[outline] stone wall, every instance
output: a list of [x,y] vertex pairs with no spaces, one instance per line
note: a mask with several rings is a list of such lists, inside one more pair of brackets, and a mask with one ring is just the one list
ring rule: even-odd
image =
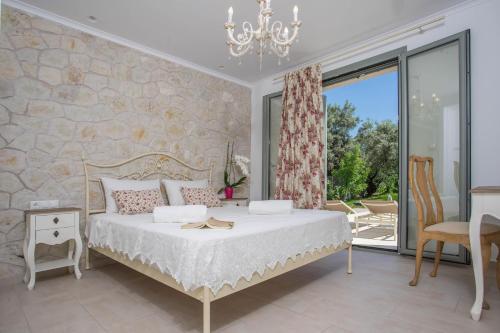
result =
[[[90,161],[113,162],[148,151],[166,151],[199,167],[210,159],[216,162],[214,180],[217,186],[222,186],[222,172],[227,140],[235,140],[238,153],[250,156],[250,89],[113,43],[4,6],[2,10],[2,30],[0,36],[0,277],[21,273],[24,266],[21,243],[25,232],[23,210],[28,208],[30,200],[59,199],[62,206],[84,207],[84,182],[81,158],[83,153]],[[42,246],[37,249],[39,255],[61,255],[63,248],[48,249]],[[240,194],[248,194],[245,187]]]

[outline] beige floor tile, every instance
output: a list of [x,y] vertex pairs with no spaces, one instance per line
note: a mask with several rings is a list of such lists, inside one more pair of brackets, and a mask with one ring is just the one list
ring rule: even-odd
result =
[[101,295],[86,301],[82,301],[82,304],[88,312],[103,328],[107,330],[117,323],[128,323],[153,314],[154,308],[149,302],[140,302],[127,295],[123,290],[116,290]]
[[93,322],[93,318],[89,314],[76,300],[71,300],[53,298],[45,302],[27,305],[22,307],[30,328],[33,333],[38,332],[65,331],[72,331],[74,326],[75,327],[79,326],[85,323]]
[[39,329],[41,330],[35,329],[31,331],[34,333],[107,333],[98,323],[93,320],[81,320],[71,321],[71,319],[68,319],[68,322],[62,322],[54,326],[44,329]]
[[19,302],[17,295],[13,290],[9,292],[3,292],[0,296],[0,333],[7,332],[28,332],[28,324],[25,317]]
[[145,333],[161,333],[165,332],[174,333],[180,333],[184,332],[181,328],[176,325],[176,323],[169,321],[157,315],[151,315],[140,319],[125,323],[115,323],[109,328],[107,332],[112,333],[134,333],[138,332]]
[[308,332],[312,333],[317,332],[321,332],[326,329],[329,325],[301,315],[289,310],[270,304],[263,306],[255,311],[251,312],[233,323],[222,330],[224,332],[263,332],[261,333],[270,332],[276,333],[285,332]]

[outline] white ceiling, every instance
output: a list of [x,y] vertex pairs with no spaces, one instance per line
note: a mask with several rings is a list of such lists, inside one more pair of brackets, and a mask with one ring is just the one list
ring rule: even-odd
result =
[[[465,0],[273,0],[271,4],[274,11],[273,19],[289,23],[292,18],[292,8],[296,3],[299,7],[299,18],[303,23],[299,36],[300,42],[292,46],[290,60],[278,66],[276,56],[265,56],[262,71],[260,71],[256,55],[247,55],[242,58],[243,63],[239,66],[237,59],[229,60],[225,40],[226,36],[223,26],[227,18],[227,8],[232,5],[235,11],[233,20],[238,24],[247,19],[255,26],[258,5],[255,0],[106,0],[22,0],[24,4],[29,4],[64,17],[118,36],[202,66],[212,71],[217,71],[244,81],[253,82],[337,49],[366,39],[427,16],[457,4]],[[94,24],[87,19],[91,15],[99,19]],[[219,70],[218,65],[223,65],[225,69]]]

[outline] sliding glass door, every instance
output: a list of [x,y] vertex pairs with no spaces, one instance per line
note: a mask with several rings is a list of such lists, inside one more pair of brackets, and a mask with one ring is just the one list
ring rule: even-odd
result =
[[[405,108],[406,141],[405,162],[410,155],[428,156],[434,158],[434,178],[443,204],[445,221],[467,221],[469,209],[469,151],[468,50],[468,32],[464,32],[407,53],[405,63],[406,71]],[[402,208],[406,223],[403,227],[400,252],[413,254],[416,248],[417,230],[417,212],[407,181],[405,181],[403,190],[405,196]],[[459,262],[467,262],[466,250],[455,244],[445,244],[443,259]],[[426,245],[426,255],[432,257],[436,245],[433,241]],[[408,162],[404,166],[404,175],[406,180]]]
[[282,94],[281,92],[264,97],[264,117],[263,122],[264,126],[263,145],[263,172],[262,195],[263,199],[271,199],[274,197],[276,176],[276,164],[278,156],[278,149],[280,137],[280,130],[282,107]]
[[[443,203],[445,221],[468,221],[470,206],[469,192],[470,186],[470,76],[469,53],[469,31],[455,35],[408,52],[404,48],[331,71],[323,75],[324,93],[328,96],[328,91],[343,85],[364,81],[374,81],[373,77],[380,76],[385,71],[397,71],[398,83],[398,148],[399,170],[397,198],[395,194],[386,195],[381,199],[393,201],[397,199],[399,206],[398,222],[396,238],[398,251],[404,254],[415,254],[417,231],[417,221],[415,205],[408,187],[408,160],[411,155],[432,156],[435,162],[434,177]],[[262,198],[273,198],[275,182],[275,170],[279,140],[279,130],[282,110],[281,91],[264,97],[263,170]],[[465,263],[468,259],[465,249],[453,244],[446,244],[442,259]],[[378,149],[370,149],[362,154],[372,163]],[[433,257],[435,244],[428,243],[424,256]],[[380,135],[374,135],[372,141],[383,141]],[[380,101],[374,101],[371,105],[380,107]],[[363,140],[357,139],[352,142],[359,144]],[[326,137],[324,145],[329,145]],[[330,108],[325,107],[326,115]],[[375,106],[369,110],[377,110]]]

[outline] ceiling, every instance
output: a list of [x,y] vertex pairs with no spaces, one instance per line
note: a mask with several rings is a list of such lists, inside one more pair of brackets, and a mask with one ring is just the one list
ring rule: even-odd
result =
[[[272,19],[289,23],[292,18],[292,8],[296,3],[299,7],[299,18],[303,23],[299,35],[300,43],[292,45],[290,61],[284,61],[279,67],[275,56],[265,56],[261,72],[256,55],[245,55],[240,66],[237,59],[228,60],[228,51],[225,44],[226,35],[223,26],[227,18],[227,8],[233,5],[234,11],[233,19],[239,27],[243,20],[248,20],[255,26],[258,6],[255,0],[140,0],[23,0],[22,2],[45,10],[103,31],[132,41],[221,73],[248,82],[253,82],[332,51],[366,39],[427,16],[460,3],[465,0],[298,0],[273,0],[271,4],[274,12]],[[96,16],[97,22],[90,22],[88,16]]]

